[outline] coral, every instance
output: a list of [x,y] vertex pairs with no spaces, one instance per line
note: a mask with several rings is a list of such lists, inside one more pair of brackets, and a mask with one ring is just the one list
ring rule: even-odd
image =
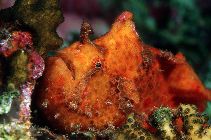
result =
[[[11,43],[6,42],[9,47],[0,50],[0,54],[4,60],[1,64],[6,66],[7,69],[1,69],[3,77],[2,80],[3,85],[1,89],[3,91],[0,95],[0,114],[4,118],[6,115],[6,120],[10,120],[4,124],[0,123],[1,130],[0,131],[0,138],[5,139],[31,139],[31,133],[30,129],[31,125],[30,118],[31,120],[31,108],[30,110],[32,92],[34,88],[36,80],[41,76],[44,70],[44,61],[40,55],[34,50],[31,38],[31,34],[28,33],[28,32],[14,31],[11,34]],[[3,48],[5,44],[1,44],[0,47]]]
[[[191,67],[187,62],[181,53],[174,55],[167,51],[163,51],[150,46],[143,43],[135,29],[135,25],[132,20],[132,14],[129,12],[123,12],[115,21],[108,33],[92,41],[88,37],[91,32],[90,26],[84,22],[81,31],[82,40],[74,43],[67,47],[58,51],[54,56],[49,57],[46,61],[46,68],[43,76],[37,87],[35,100],[40,113],[47,121],[50,126],[64,132],[83,131],[91,130],[96,131],[101,131],[106,129],[110,126],[117,127],[121,126],[126,119],[127,115],[133,112],[143,117],[143,123],[147,123],[149,115],[155,107],[166,106],[170,108],[175,108],[181,103],[188,103],[197,105],[200,111],[204,109],[207,101],[210,100],[210,93],[203,85]],[[147,129],[147,125],[143,127]]]
[[135,119],[134,113],[128,115],[126,124],[124,124],[119,130],[115,130],[117,131],[113,133],[115,134],[113,134],[111,139],[116,140],[146,140],[144,139],[149,140],[154,140],[156,139],[155,136],[148,131],[141,127],[139,123],[138,121],[137,123],[136,117]]
[[[171,140],[175,139],[190,140],[188,139],[195,140],[206,140],[211,139],[211,129],[209,125],[208,124],[208,120],[206,115],[201,114],[197,111],[197,107],[194,105],[190,105],[180,104],[176,110],[173,110],[165,107],[161,107],[155,110],[152,115],[152,125],[156,128],[158,129],[160,138],[163,139],[167,139]],[[182,117],[184,131],[179,131],[179,130],[175,124],[175,119],[180,117]]]
[[[176,109],[173,109],[173,110],[167,107],[161,107],[154,110],[149,121],[151,121],[152,126],[154,126],[158,131],[157,133],[153,133],[148,130],[144,129],[143,128],[137,121],[137,116],[135,119],[134,114],[132,114],[128,115],[127,121],[125,125],[124,125],[119,129],[114,131],[113,135],[112,135],[111,139],[116,140],[132,140],[143,139],[149,140],[149,139],[153,140],[157,139],[168,140],[201,140],[207,140],[211,139],[211,127],[206,123],[208,122],[205,116],[201,114],[197,111],[197,107],[194,105],[186,104],[188,105],[182,104]],[[183,121],[183,123],[184,131],[180,132],[175,124],[175,119],[181,117],[182,117]]]
[[162,107],[154,111],[151,117],[152,117],[152,121],[154,125],[155,125],[158,130],[160,134],[162,139],[174,139],[178,138],[177,134],[173,125],[173,119],[174,115],[173,114],[169,108]]
[[[26,45],[28,46],[32,46],[32,38],[31,34],[30,34],[27,32],[11,31],[9,31],[4,28],[0,30],[2,31],[6,30],[6,33],[3,32],[2,35],[3,33],[6,37],[5,38],[1,38],[1,43],[0,54],[4,56],[4,57],[8,57],[12,55],[12,54],[18,50],[22,49],[26,47]],[[10,35],[7,35],[8,34]]]
[[[43,0],[16,0],[15,5],[10,8],[0,11],[0,109],[1,121],[5,119],[4,123],[0,122],[0,139],[33,139],[31,136],[31,108],[30,110],[32,92],[33,92],[36,81],[42,74],[44,70],[44,61],[40,54],[46,54],[47,50],[54,49],[58,48],[62,43],[62,39],[58,37],[55,30],[59,23],[63,20],[61,12],[58,6],[58,0],[41,1]],[[39,54],[35,52],[39,50]]]
[[12,104],[13,98],[17,97],[20,93],[19,92],[18,90],[13,90],[15,91],[6,92],[8,93],[3,92],[1,96],[0,94],[0,115],[5,114],[6,114],[10,111]]
[[[3,75],[6,80],[4,84],[4,89],[7,91],[4,93],[9,93],[12,91],[21,89],[19,93],[23,93],[22,89],[26,88],[23,85],[27,83],[27,81],[30,81],[31,85],[27,87],[33,90],[32,85],[34,84],[33,80],[35,80],[42,75],[42,73],[44,69],[44,62],[41,56],[38,55],[35,51],[32,46],[33,45],[31,35],[27,32],[13,31],[11,34],[11,41],[10,43],[6,42],[4,43],[8,43],[7,48],[3,49],[4,45],[4,44],[0,46],[1,48],[0,54],[4,57],[6,62],[2,63],[2,64],[6,65],[7,71],[5,71],[5,75]],[[4,94],[1,95],[4,96]],[[26,94],[23,95],[26,96]]]
[[9,60],[9,64],[8,69],[9,73],[7,77],[7,85],[13,85],[14,89],[18,89],[20,86],[20,85],[24,84],[27,79],[27,75],[28,71],[27,69],[28,57],[26,52],[22,50],[20,50],[16,52],[10,57],[11,58],[7,60]]
[[207,116],[201,115],[197,112],[197,107],[194,105],[187,105],[181,104],[179,107],[178,111],[181,116],[182,116],[184,123],[185,135],[186,133],[185,139],[191,139],[196,140],[194,139],[201,140],[206,140],[211,139],[211,127],[207,125],[208,120]]
[[[142,125],[140,125],[140,117],[133,113],[129,114],[127,117],[125,124],[118,128],[110,131],[109,135],[108,133],[108,138],[112,140],[191,140],[209,140],[211,137],[211,128],[208,124],[208,122],[205,115],[202,114],[197,111],[197,107],[195,105],[185,104],[181,104],[176,108],[178,109],[173,109],[166,107],[160,107],[155,109],[152,113],[149,120],[151,125],[155,130],[153,131],[145,129],[144,129]],[[96,139],[99,137],[99,133],[94,134],[90,135],[88,135],[85,133],[81,133],[78,137],[78,138],[85,137],[85,135],[87,139]],[[181,127],[176,124],[176,119],[180,118],[181,116],[182,120],[182,124],[184,129],[180,130],[179,131],[178,127]]]
[[40,0],[16,0],[15,5],[10,8],[1,11],[0,16],[1,20],[5,22],[13,22],[13,24],[18,21],[18,27],[19,27],[26,30],[31,32],[33,34],[34,46],[39,52],[41,54],[47,53],[47,50],[51,50],[59,48],[59,47],[62,43],[62,39],[57,35],[56,31],[56,27],[63,21],[62,14],[58,5],[58,0],[50,0],[46,1]]
[[13,120],[13,122],[5,124],[0,124],[0,139],[5,140],[34,140],[34,139],[31,135],[29,127],[30,126],[26,123],[21,123],[16,120]]

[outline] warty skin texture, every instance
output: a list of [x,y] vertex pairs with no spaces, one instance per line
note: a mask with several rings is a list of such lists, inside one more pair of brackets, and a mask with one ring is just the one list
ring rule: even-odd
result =
[[202,84],[198,77],[190,66],[186,61],[184,57],[181,53],[174,55],[169,52],[159,50],[143,43],[135,29],[135,26],[132,20],[132,14],[129,12],[123,12],[116,20],[107,34],[93,41],[89,41],[76,42],[69,46],[57,52],[56,56],[50,57],[46,60],[46,69],[42,78],[37,86],[36,95],[36,103],[42,116],[46,119],[50,126],[64,132],[71,132],[77,130],[84,131],[91,130],[96,131],[104,130],[111,126],[115,128],[123,124],[127,115],[133,112],[143,117],[142,122],[145,128],[148,128],[147,122],[148,116],[155,107],[166,106],[174,108],[181,103],[189,103],[197,105],[201,112],[205,107],[206,101],[210,99],[210,95],[207,89]]

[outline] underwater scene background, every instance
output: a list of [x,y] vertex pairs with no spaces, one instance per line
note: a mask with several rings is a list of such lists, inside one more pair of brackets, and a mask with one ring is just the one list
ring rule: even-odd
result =
[[[207,88],[211,89],[211,39],[210,41],[211,33],[211,0],[137,0],[114,0],[110,1],[104,0],[60,0],[60,4],[64,18],[64,22],[57,27],[57,32],[64,40],[64,44],[60,47],[63,47],[79,39],[80,29],[83,19],[88,20],[91,24],[95,33],[92,38],[98,37],[108,32],[115,17],[125,10],[131,11],[134,15],[134,20],[137,30],[140,34],[141,39],[147,44],[151,45],[154,47],[170,51],[175,54],[177,52],[182,52],[185,56]],[[10,6],[14,3],[14,0],[0,0],[0,8],[3,9]],[[205,112],[211,119],[211,101],[207,105]],[[16,92],[15,92],[10,94],[15,96]],[[23,126],[19,127],[24,130]]]

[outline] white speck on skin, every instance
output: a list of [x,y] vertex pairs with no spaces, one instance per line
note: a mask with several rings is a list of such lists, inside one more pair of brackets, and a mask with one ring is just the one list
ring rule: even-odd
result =
[[54,118],[57,119],[60,115],[58,112],[55,116],[54,114]]

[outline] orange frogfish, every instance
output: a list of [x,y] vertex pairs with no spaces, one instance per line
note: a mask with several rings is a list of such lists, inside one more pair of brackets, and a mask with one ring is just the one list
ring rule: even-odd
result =
[[82,41],[78,41],[63,49],[59,50],[55,56],[48,57],[46,61],[46,68],[43,76],[37,86],[36,95],[36,104],[41,114],[51,127],[66,132],[96,130],[104,130],[112,126],[117,127],[121,126],[125,121],[128,114],[132,112],[141,116],[143,124],[149,115],[155,108],[163,106],[174,108],[182,103],[187,104],[195,104],[202,112],[206,105],[206,102],[211,99],[210,91],[205,88],[197,75],[181,53],[174,55],[170,52],[157,49],[145,44],[141,41],[140,37],[136,31],[134,22],[132,21],[133,15],[128,11],[124,12],[116,19],[109,32],[91,42],[86,36],[92,29],[87,29],[82,36]]

